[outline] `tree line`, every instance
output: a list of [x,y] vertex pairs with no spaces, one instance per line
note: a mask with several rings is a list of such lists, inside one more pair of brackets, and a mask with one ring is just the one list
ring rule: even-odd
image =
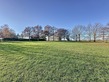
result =
[[29,41],[31,39],[38,39],[36,40],[42,39],[46,39],[46,37],[49,42],[51,38],[52,35],[52,40],[55,41],[55,37],[58,37],[58,40],[61,41],[62,39],[63,38],[68,40],[69,42],[69,31],[67,29],[63,28],[57,28],[53,26],[47,25],[46,25],[43,30],[42,26],[38,25],[37,26],[29,27],[25,27],[25,28],[22,32],[20,36],[23,38],[25,37],[29,37]]
[[24,28],[24,29],[21,34],[16,34],[14,30],[12,29],[7,25],[6,24],[0,27],[0,38],[10,38],[25,39],[23,38],[28,37],[28,40],[34,39],[38,40],[43,39],[50,41],[50,40],[55,41],[57,39],[59,41],[63,40],[70,41],[70,40],[77,41],[92,41],[96,42],[96,40],[100,40],[104,41],[107,40],[105,41],[109,40],[109,24],[105,25],[103,25],[100,23],[94,23],[96,24],[81,25],[77,25],[72,28],[72,30],[67,29],[63,28],[58,28],[53,26],[47,25],[44,27],[43,27],[39,25],[34,26],[30,27],[30,26]]

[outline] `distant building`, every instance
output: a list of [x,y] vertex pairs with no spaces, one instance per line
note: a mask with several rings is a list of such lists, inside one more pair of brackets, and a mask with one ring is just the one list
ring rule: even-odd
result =
[[19,36],[18,35],[18,39],[29,39],[29,37],[23,36],[25,37]]
[[[58,36],[54,36],[54,41],[59,41],[59,37]],[[49,41],[53,41],[53,36],[49,36]],[[61,41],[67,41],[67,39],[66,38],[62,38]],[[46,41],[48,41],[48,35],[46,38]]]
[[[58,36],[54,36],[54,41],[59,41],[59,37]],[[53,41],[53,36],[49,36],[49,41]],[[46,41],[48,41],[48,35],[46,38]]]

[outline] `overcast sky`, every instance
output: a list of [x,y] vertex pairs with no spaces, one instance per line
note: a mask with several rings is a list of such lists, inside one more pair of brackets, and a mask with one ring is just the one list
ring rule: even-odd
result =
[[85,25],[89,23],[94,23],[99,22],[103,24],[105,24],[109,22],[109,0],[0,0],[0,26],[6,24],[7,24],[12,28],[18,33],[22,33],[20,32],[27,26],[43,25],[41,26],[49,25],[54,26],[60,28],[65,28],[72,29],[74,25],[81,24]]

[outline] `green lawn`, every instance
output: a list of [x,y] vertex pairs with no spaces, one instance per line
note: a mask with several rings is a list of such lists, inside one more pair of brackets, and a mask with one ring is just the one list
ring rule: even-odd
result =
[[0,82],[109,82],[109,43],[86,43],[66,42],[3,42],[1,43],[0,44]]

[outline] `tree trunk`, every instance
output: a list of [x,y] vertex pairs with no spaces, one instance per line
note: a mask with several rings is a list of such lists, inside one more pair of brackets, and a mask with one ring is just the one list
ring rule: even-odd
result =
[[29,42],[30,40],[30,32],[29,34]]
[[66,41],[70,41],[70,39],[69,38],[65,38],[68,40]]
[[39,35],[37,39],[39,42]]
[[91,33],[89,36],[89,42],[91,42]]
[[59,37],[59,41],[61,41],[61,37]]
[[53,42],[54,40],[54,29],[53,31]]
[[30,35],[29,37],[29,42],[30,40]]
[[77,41],[77,34],[76,36],[76,43]]
[[80,38],[80,33],[79,36],[79,43],[81,41]]
[[54,32],[53,34],[53,42],[54,40]]
[[96,42],[96,34],[94,34],[94,42]]
[[39,34],[39,33],[38,31],[38,36],[37,40],[39,41],[39,37],[40,39]]
[[103,30],[103,32],[103,43],[104,41],[104,36],[105,34]]

